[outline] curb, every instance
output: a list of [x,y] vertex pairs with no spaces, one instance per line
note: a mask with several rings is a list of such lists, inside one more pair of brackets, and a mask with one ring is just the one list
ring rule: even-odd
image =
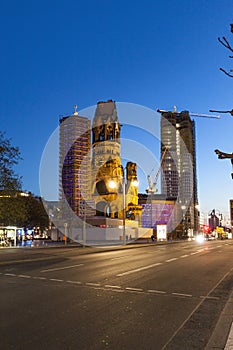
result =
[[233,329],[233,290],[221,314],[219,319],[206,347],[205,346],[205,350],[222,349],[229,350],[233,349],[233,343],[232,334],[229,338],[230,333],[232,333],[231,329]]

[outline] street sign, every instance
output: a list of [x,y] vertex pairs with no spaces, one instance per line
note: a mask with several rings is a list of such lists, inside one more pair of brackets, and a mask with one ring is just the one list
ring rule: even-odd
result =
[[158,242],[160,240],[167,240],[167,225],[157,225],[157,238]]

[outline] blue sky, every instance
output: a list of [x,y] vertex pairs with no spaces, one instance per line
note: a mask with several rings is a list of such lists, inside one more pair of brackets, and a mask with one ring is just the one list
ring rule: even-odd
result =
[[[41,156],[48,139],[58,125],[59,116],[72,113],[74,103],[82,110],[102,100],[112,99],[118,102],[134,103],[154,110],[158,108],[170,110],[176,105],[178,111],[185,110],[198,113],[208,113],[209,109],[232,109],[233,80],[222,73],[218,68],[223,67],[229,70],[233,67],[233,61],[228,57],[230,52],[218,43],[217,38],[225,35],[233,45],[233,34],[229,31],[232,22],[233,4],[231,0],[159,1],[80,1],[67,0],[45,1],[14,0],[1,3],[0,19],[1,37],[1,59],[0,69],[1,81],[0,102],[1,106],[0,115],[1,130],[20,148],[23,160],[16,169],[23,178],[23,188],[39,195],[39,168]],[[233,183],[230,175],[232,170],[230,162],[226,160],[218,160],[213,150],[218,148],[229,153],[233,152],[232,132],[233,128],[233,117],[223,114],[220,120],[195,118],[196,126],[198,189],[201,212],[206,213],[215,208],[227,215],[229,208],[229,199],[233,197]]]

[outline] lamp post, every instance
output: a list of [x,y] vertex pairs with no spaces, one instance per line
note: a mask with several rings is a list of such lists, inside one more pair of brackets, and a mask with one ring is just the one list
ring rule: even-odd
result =
[[123,173],[122,181],[123,187],[123,243],[125,246],[126,242],[126,225],[125,227],[126,213],[125,209],[126,203],[126,193],[125,189],[126,185],[125,180],[124,171]]
[[[122,166],[123,174],[121,177],[122,181],[122,196],[123,194],[122,203],[123,207],[122,212],[123,230],[123,235],[122,233],[123,241],[124,246],[126,243],[126,226],[125,228],[126,214],[125,210],[126,202],[126,193],[125,189],[126,185],[125,181],[124,170]],[[116,181],[112,179],[108,182],[109,189],[116,189],[117,185]]]
[[181,207],[183,215],[183,221],[182,219],[183,227],[183,235],[186,234],[186,215],[185,210],[186,212],[186,207],[187,206],[183,205]]
[[[126,205],[127,207],[126,198],[126,179],[124,169],[124,168],[121,164],[120,169],[121,167],[121,175],[118,175],[114,178],[122,180],[121,181],[122,189],[122,206],[123,206],[122,210],[123,232],[122,231],[123,244],[125,245],[127,241],[126,228]],[[117,188],[117,181],[113,179],[111,179],[108,183],[109,188],[112,189],[112,190]],[[139,183],[137,179],[137,177],[133,178],[135,179],[130,180],[129,184],[134,187],[137,187]],[[118,168],[114,169],[115,170]]]
[[83,219],[82,232],[83,247],[87,246],[86,245],[86,217],[87,205],[85,200],[80,200],[79,205],[79,214],[82,218]]
[[65,245],[67,245],[67,231],[68,223],[65,222],[64,225],[65,233],[64,231],[65,239]]

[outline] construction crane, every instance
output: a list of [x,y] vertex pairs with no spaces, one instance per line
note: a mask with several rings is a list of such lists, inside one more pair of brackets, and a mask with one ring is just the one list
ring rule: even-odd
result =
[[[215,115],[201,114],[189,112],[189,115],[195,117],[200,117],[211,118],[220,119],[220,116],[219,115]],[[158,109],[157,108],[157,112],[161,113],[165,113],[169,112],[169,111]],[[178,114],[181,112],[177,112],[177,109],[175,105],[174,107],[174,111],[173,109],[172,113],[178,113]]]
[[157,189],[156,187],[158,179],[159,174],[164,160],[166,154],[168,149],[166,147],[165,149],[160,162],[159,167],[155,175],[154,179],[153,181],[151,175],[149,175],[147,176],[148,182],[149,187],[146,190],[147,193],[153,195],[156,191],[157,193]]

